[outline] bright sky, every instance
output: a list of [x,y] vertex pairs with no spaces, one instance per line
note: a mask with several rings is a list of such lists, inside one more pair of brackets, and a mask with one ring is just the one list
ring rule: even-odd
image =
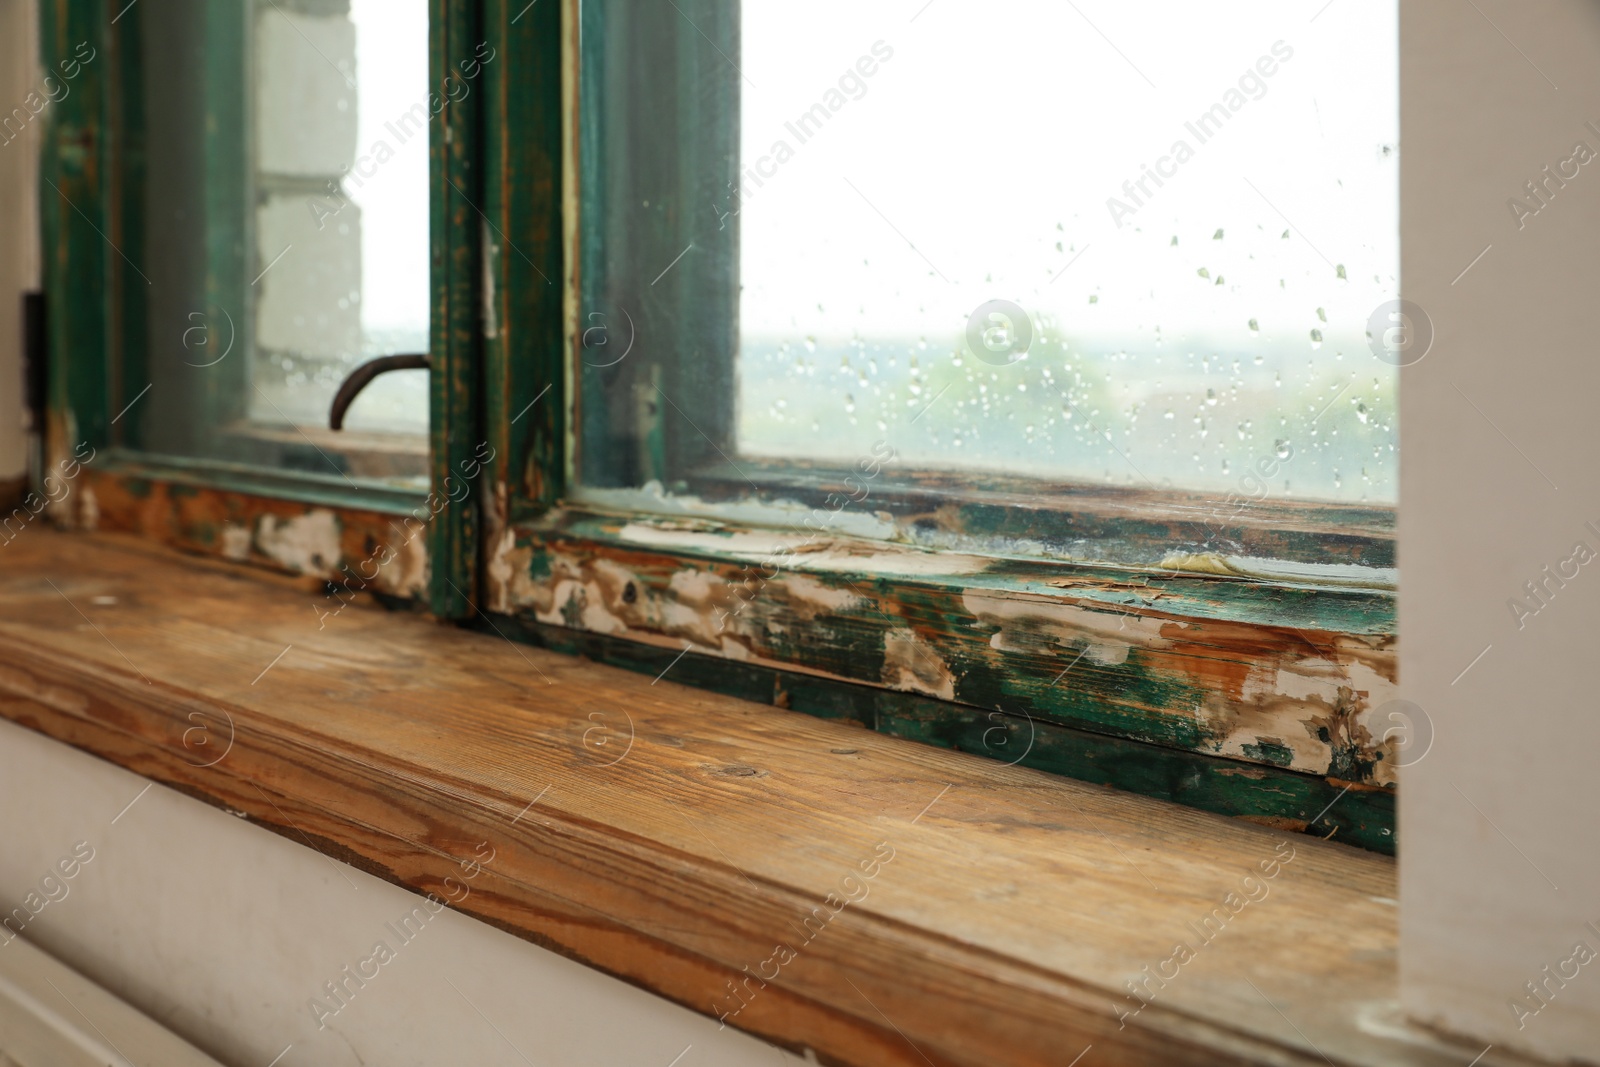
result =
[[356,60],[358,112],[357,155],[369,154],[380,139],[397,153],[359,187],[347,179],[345,186],[362,213],[363,329],[367,333],[405,330],[420,333],[425,348],[430,306],[429,262],[428,130],[415,131],[403,144],[384,124],[395,123],[414,103],[426,101],[428,93],[428,0],[351,0],[351,17],[356,26]]
[[[1305,341],[1310,328],[1361,336],[1370,311],[1397,290],[1397,29],[1395,0],[1356,3],[1154,0],[1134,4],[1086,0],[908,0],[868,5],[855,0],[747,0],[743,7],[743,153],[747,166],[784,139],[796,154],[758,189],[747,183],[742,217],[743,327],[750,335],[955,335],[975,307],[993,298],[1013,299],[1031,312],[1057,313],[1071,333],[1128,334],[1248,339],[1251,318],[1268,334]],[[893,53],[813,139],[803,144],[783,125],[807,111],[880,39]],[[1184,127],[1227,93],[1279,41],[1293,53],[1211,141],[1203,144]],[[1105,203],[1182,138],[1195,154],[1118,230]]]

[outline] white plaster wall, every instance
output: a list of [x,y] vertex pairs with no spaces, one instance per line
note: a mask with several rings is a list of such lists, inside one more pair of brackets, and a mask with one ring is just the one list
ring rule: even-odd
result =
[[255,22],[258,93],[256,124],[258,169],[266,172],[316,178],[340,173],[354,162],[357,131],[356,30],[348,15],[309,15],[263,6]]
[[[21,292],[38,287],[39,267],[36,166],[42,114],[23,128],[20,136],[0,144],[0,483],[22,475],[26,464],[25,439],[22,426]],[[0,0],[0,120],[19,108],[28,111],[25,101],[30,91],[38,90],[36,13],[33,0]],[[0,133],[0,141],[11,135]]]
[[[276,1067],[471,1064],[487,1067],[784,1067],[805,1061],[677,1005],[453,911],[441,911],[406,945],[389,929],[423,899],[190,798],[147,780],[6,721],[0,723],[0,911],[15,909],[80,841],[94,854],[25,928],[26,937],[227,1064],[264,1067],[286,1051]],[[307,1002],[346,967],[371,956],[379,939],[394,948],[394,958],[321,1029]]]
[[1436,735],[1432,751],[1401,774],[1401,874],[1402,998],[1413,1017],[1493,1043],[1563,1060],[1600,1063],[1600,961],[1564,967],[1575,978],[1550,980],[1545,1005],[1526,997],[1527,1015],[1510,1007],[1547,965],[1560,970],[1579,942],[1600,953],[1600,775],[1600,707],[1595,680],[1600,619],[1600,562],[1584,566],[1521,628],[1507,601],[1583,542],[1600,553],[1600,484],[1600,322],[1600,162],[1590,163],[1521,228],[1506,202],[1581,140],[1599,153],[1600,71],[1600,4],[1582,0],[1402,0],[1402,290],[1429,313],[1438,337],[1426,359],[1402,372],[1402,485],[1399,523],[1401,692],[1426,710]]
[[[260,294],[256,318],[256,344],[265,352],[332,361],[351,357],[361,352],[361,208],[353,202],[322,218],[312,211],[312,203],[339,205],[342,199],[326,190],[355,163],[357,130],[356,28],[347,14],[321,16],[286,12],[262,5],[255,20],[256,90],[253,98],[258,174],[318,180],[314,189],[266,193],[256,211],[256,263],[251,272],[265,271],[255,285]],[[320,423],[325,403],[312,406],[309,422]],[[288,261],[276,270],[275,261],[282,254]],[[294,400],[297,390],[289,389],[287,400]]]

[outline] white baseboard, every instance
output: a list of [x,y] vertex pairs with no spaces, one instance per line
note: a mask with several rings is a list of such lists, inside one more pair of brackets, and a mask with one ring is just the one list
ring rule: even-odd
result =
[[4,934],[9,940],[0,943],[0,1067],[222,1067],[216,1061],[20,937]]

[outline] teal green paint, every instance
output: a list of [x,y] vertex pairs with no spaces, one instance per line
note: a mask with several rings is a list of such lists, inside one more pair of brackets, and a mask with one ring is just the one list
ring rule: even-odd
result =
[[885,733],[923,741],[1182,804],[1223,815],[1293,820],[1306,823],[1305,832],[1392,855],[1396,848],[1394,795],[1384,791],[1348,790],[1323,778],[1110,738],[1016,716],[910,701],[898,709],[880,710],[877,727]]
[[83,44],[94,50],[94,59],[83,65],[71,91],[48,107],[40,117],[46,124],[40,160],[43,282],[47,302],[50,408],[63,423],[54,433],[53,447],[69,453],[81,442],[99,450],[109,444],[111,418],[107,354],[110,322],[109,281],[119,268],[110,262],[117,254],[108,241],[108,192],[106,111],[112,72],[107,40],[106,5],[57,0],[48,0],[40,5],[40,64],[52,71]]
[[497,327],[484,338],[486,384],[484,403],[489,438],[498,452],[489,477],[508,486],[507,508],[511,518],[535,517],[557,503],[566,491],[566,403],[563,197],[561,7],[553,2],[528,6],[527,0],[485,0],[486,39],[496,58],[483,66],[479,79],[483,96],[484,212],[489,221],[487,274],[493,281],[491,309]]
[[127,449],[111,449],[95,461],[95,466],[118,473],[131,494],[147,496],[156,482],[168,483],[173,493],[193,493],[206,488],[335,508],[348,508],[392,515],[415,514],[423,519],[429,514],[424,493],[379,484],[361,485],[361,492],[353,492],[349,484],[337,477],[173,457],[151,457]]
[[[1362,637],[1389,637],[1395,633],[1395,597],[1389,592],[1358,589],[1299,587],[1252,579],[1049,560],[1023,560],[1002,557],[989,560],[981,572],[892,579],[893,589],[919,586],[1038,595],[1042,604],[1059,604],[1063,597],[1112,610],[1137,608],[1181,620],[1195,618]],[[621,523],[615,515],[587,512],[579,508],[564,513],[556,523],[529,529],[548,536],[631,549],[620,536]],[[738,568],[752,562],[732,552],[710,551],[698,545],[671,550],[686,561]],[[865,570],[844,576],[861,589],[890,587],[888,583]],[[730,539],[743,528],[708,521],[701,532]],[[808,535],[797,530],[788,539],[781,530],[773,532],[774,540],[799,546]]]
[[[203,114],[206,266],[204,285],[205,321],[214,321],[217,309],[228,309],[236,322],[249,323],[253,317],[250,277],[253,223],[251,141],[255,125],[249,98],[251,89],[240,72],[252,70],[250,20],[256,9],[249,3],[213,3],[206,4],[205,97]],[[248,351],[253,345],[253,332],[246,327],[237,338],[240,358],[223,360],[200,376],[199,408],[213,425],[223,426],[248,417],[250,390]],[[143,386],[130,380],[127,385],[135,390]]]
[[431,393],[432,498],[450,502],[435,510],[427,535],[431,570],[430,607],[438,617],[464,617],[476,611],[481,459],[487,456],[479,401],[482,393],[481,324],[483,168],[481,164],[481,93],[452,88],[465,82],[463,63],[477,60],[476,51],[484,41],[480,5],[469,0],[430,0],[430,93],[447,102],[430,123],[430,221],[432,250]]
[[1258,744],[1243,744],[1242,749],[1246,756],[1259,762],[1275,766],[1286,767],[1292,763],[1293,753],[1291,749],[1280,743],[1262,739]]
[[[510,516],[540,516],[565,493],[561,205],[559,9],[537,4],[512,23],[522,5],[486,0],[481,9],[462,0],[433,0],[432,86],[485,43],[501,49],[472,96],[452,103],[433,124],[431,217],[434,253],[433,490],[486,440],[501,450]],[[1162,710],[1192,707],[1207,695],[1193,684],[1156,674],[1137,648],[1123,665],[1079,663],[1058,687],[1047,683],[1082,648],[1048,641],[1006,657],[1003,670],[955,642],[938,645],[967,707],[883,689],[885,617],[865,608],[856,616],[822,619],[815,631],[767,635],[775,650],[799,663],[857,678],[858,685],[690,654],[669,677],[723,693],[857,722],[890,733],[1006,759],[1022,748],[1021,723],[1035,740],[1022,763],[1228,814],[1310,819],[1339,793],[1325,780],[1272,766],[1287,750],[1262,741],[1255,765],[1178,750],[1206,746],[1189,717]],[[1054,544],[1087,543],[1128,567],[997,559],[981,574],[886,581],[864,570],[847,579],[876,591],[936,640],[963,619],[962,590],[1033,593],[1092,606],[1378,639],[1394,635],[1393,597],[1385,593],[1305,588],[1151,570],[1166,551],[1194,541],[1186,526],[1139,517],[1101,520],[1066,507],[1045,515],[1008,505],[964,504],[958,511],[963,533],[984,537],[1029,536]],[[46,188],[42,213],[51,300],[52,406],[73,418],[79,438],[104,448],[138,362],[130,351],[113,363],[112,322],[124,333],[136,325],[133,308],[114,309],[110,298],[126,268],[98,231],[120,235],[131,202],[118,195],[106,146],[118,143],[109,56],[86,67],[71,95],[53,106],[41,170],[61,193]],[[179,475],[177,493],[201,485],[399,514],[420,506],[417,494],[353,492],[336,479],[160,460],[118,450],[105,466],[134,475],[129,491],[149,493],[152,478]],[[1240,534],[1242,544],[1267,556],[1391,565],[1393,513],[1347,514],[1348,533],[1283,527]],[[430,537],[436,612],[458,616],[472,611],[481,523],[472,504],[443,508]],[[1392,850],[1392,795],[1353,789],[1313,829],[1382,850]],[[655,675],[677,651],[530,623],[523,636]],[[45,59],[87,38],[111,47],[103,6],[47,0],[42,15]],[[656,468],[698,444],[655,420],[642,449]],[[617,518],[579,517],[557,536],[616,544]],[[678,564],[735,569],[749,562],[726,554],[680,551]],[[485,277],[494,279],[497,337],[480,341]],[[218,134],[208,149],[219,160],[235,158],[240,145]],[[551,557],[535,551],[529,576],[548,582]],[[238,283],[217,273],[207,280],[213,297]],[[210,256],[223,257],[233,237],[219,229]],[[605,206],[584,191],[586,218]],[[1349,753],[1340,769],[1369,774]],[[999,705],[1012,714],[997,722],[985,708]],[[582,603],[562,605],[574,627]],[[137,72],[137,53],[123,51],[128,71]],[[485,239],[494,247],[486,265],[479,251]]]
[[[1053,497],[1053,506],[1020,508],[1010,501],[1002,504],[973,503],[959,507],[957,521],[961,534],[980,540],[1035,542],[1079,555],[1131,564],[1154,564],[1175,548],[1200,549],[1214,538],[1203,518],[1183,522],[1162,518],[1141,518],[1124,512],[1113,516],[1098,516],[1069,508],[1070,498]],[[1232,528],[1215,540],[1215,550],[1230,555],[1385,568],[1394,567],[1393,510],[1352,506],[1317,509],[1326,524],[1338,523],[1348,528],[1298,529],[1289,523]],[[1282,512],[1304,511],[1292,502],[1278,505]]]
[[533,551],[528,566],[528,576],[536,582],[542,582],[550,578],[552,571],[552,561],[548,552],[542,551]]
[[786,502],[831,513],[836,499],[845,498],[895,524],[892,541],[938,550],[977,551],[1029,561],[1067,561],[1143,569],[1160,568],[1172,553],[1384,568],[1394,566],[1395,512],[1393,508],[1274,499],[1227,511],[1222,500],[1196,492],[1143,490],[1112,486],[1049,482],[988,472],[887,469],[863,489],[858,471],[816,464],[800,456],[773,459],[742,455],[737,466],[723,457],[703,465],[675,491],[693,495],[708,503]]

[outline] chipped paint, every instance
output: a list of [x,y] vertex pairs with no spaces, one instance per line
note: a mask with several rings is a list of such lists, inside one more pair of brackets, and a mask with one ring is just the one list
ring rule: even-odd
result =
[[949,667],[928,644],[922,641],[914,631],[906,629],[886,631],[884,635],[884,660],[881,681],[890,688],[918,693],[946,700],[953,700],[955,696],[955,678]]
[[533,607],[537,611],[542,606],[530,603],[536,599],[535,590],[528,590],[521,596],[514,596],[512,587],[518,575],[527,576],[533,549],[524,546],[519,548],[514,531],[508,527],[502,527],[498,536],[490,544],[485,565],[488,610],[504,614],[512,613],[514,606]]
[[222,528],[220,537],[221,543],[221,553],[224,558],[238,562],[248,561],[252,546],[252,533],[248,527],[232,522],[225,522]]
[[255,549],[278,564],[296,573],[332,578],[338,577],[338,564],[343,558],[338,517],[329,509],[315,509],[304,514],[287,518],[271,515],[261,515],[257,520],[253,541]]
[[1074,603],[1052,602],[1032,596],[1001,597],[988,591],[966,590],[961,601],[979,627],[995,629],[989,640],[990,647],[1001,652],[1038,649],[1041,636],[1051,639],[1069,659],[1074,651],[1082,654],[1089,662],[1105,665],[1125,664],[1131,648],[1164,644],[1163,631],[1169,620],[1083,607]]
[[1367,725],[1373,708],[1394,693],[1395,654],[1389,594],[1350,590],[1321,591],[1253,580],[1003,559],[841,538],[812,540],[678,517],[664,520],[559,511],[497,546],[490,571],[516,615],[678,651],[686,640],[699,653],[937,699],[959,718],[964,705],[1228,759],[1252,774],[1298,772],[1387,787],[1392,781],[1392,759]]
[[[791,530],[790,540],[803,539],[812,535],[803,522],[818,510],[800,501],[704,500],[691,494],[667,493],[659,482],[652,482],[641,489],[582,489],[575,496],[578,501],[621,514],[636,514],[680,516],[685,519],[737,524],[742,527]],[[885,540],[895,537],[896,525],[890,517],[858,506],[824,511],[827,516],[826,535]]]
[[[379,558],[384,554],[381,550],[371,558],[378,565],[374,583],[380,591],[393,596],[409,598],[423,598],[428,594],[431,578],[431,563],[426,539],[418,536],[399,540],[397,547],[392,543],[385,546],[391,553],[387,562]],[[364,573],[364,566],[357,565],[358,572]]]
[[790,566],[814,573],[863,573],[881,577],[942,576],[982,573],[992,560],[982,556],[935,552],[919,548],[833,537],[814,538],[804,531],[771,532],[736,529],[713,532],[700,528],[687,530],[643,521],[630,521],[623,526],[618,537],[625,543],[643,548],[709,553],[754,562],[778,556],[789,560]]
[[1393,770],[1379,758],[1376,742],[1358,720],[1372,707],[1393,696],[1394,684],[1367,661],[1372,649],[1351,639],[1333,640],[1321,655],[1316,644],[1299,640],[1309,654],[1295,655],[1293,650],[1228,652],[1223,635],[1208,636],[1200,631],[1217,626],[1127,612],[968,590],[962,602],[980,628],[993,628],[989,643],[998,653],[1038,651],[1042,644],[1060,649],[1064,669],[1081,657],[1084,663],[1126,667],[1132,651],[1179,653],[1187,643],[1196,649],[1181,659],[1200,697],[1191,710],[1195,724],[1217,754],[1310,772],[1387,781]]
[[501,249],[494,239],[495,234],[486,215],[481,221],[480,245],[481,255],[481,295],[483,334],[485,340],[492,341],[500,338],[496,284],[498,275],[497,264]]
[[93,483],[85,483],[78,493],[69,498],[73,505],[72,525],[79,530],[92,531],[100,528],[100,504]]
[[1308,583],[1317,585],[1394,590],[1397,586],[1397,569],[1391,568],[1332,563],[1304,563],[1288,560],[1230,555],[1211,552],[1174,551],[1164,556],[1157,565],[1159,569],[1266,581]]
[[840,589],[826,585],[805,574],[792,574],[781,579],[781,588],[804,621],[810,621],[820,614],[833,614],[854,609],[866,603],[863,597],[848,589]]
[[343,507],[332,508],[249,493],[176,482],[153,476],[85,467],[83,489],[93,491],[97,524],[105,530],[134,533],[190,552],[343,583],[353,592],[370,590],[405,599],[426,597],[432,572],[425,524],[418,518]]
[[703,606],[713,601],[717,588],[726,584],[721,578],[713,574],[690,568],[684,568],[673,573],[668,584],[668,592],[678,600],[697,607]]
[[[52,405],[47,415],[47,431],[45,435],[45,468],[52,471],[65,470],[63,465],[72,461],[70,442],[81,440],[78,434],[76,417],[70,408],[63,411]],[[46,513],[58,526],[70,528],[82,528],[80,520],[80,507],[74,503],[70,496],[47,502]]]

